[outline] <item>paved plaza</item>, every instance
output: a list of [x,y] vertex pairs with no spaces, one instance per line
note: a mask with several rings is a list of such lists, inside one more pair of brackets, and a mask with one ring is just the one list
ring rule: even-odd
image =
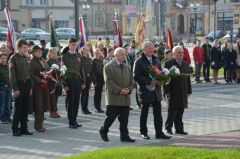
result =
[[[110,142],[106,143],[101,140],[98,131],[102,124],[106,114],[100,114],[94,113],[91,115],[83,115],[79,110],[78,122],[84,126],[78,129],[69,129],[64,103],[65,97],[61,97],[58,105],[61,118],[59,119],[53,119],[49,118],[49,113],[45,114],[46,119],[44,123],[47,130],[45,133],[39,133],[34,131],[34,135],[32,136],[13,137],[11,133],[10,125],[0,124],[0,159],[52,159],[58,158],[64,156],[68,156],[75,153],[84,152],[106,147],[118,146],[141,145],[172,145],[191,146],[184,143],[191,139],[192,146],[201,144],[203,140],[211,140],[213,145],[218,133],[233,131],[234,133],[227,134],[230,138],[226,141],[231,140],[234,146],[239,146],[239,135],[240,125],[240,85],[236,84],[226,85],[222,80],[220,85],[215,85],[211,83],[193,84],[193,94],[189,100],[189,108],[186,110],[184,115],[185,129],[190,135],[186,136],[174,135],[172,139],[168,141],[160,140],[156,140],[154,137],[153,115],[149,112],[148,126],[149,124],[149,135],[151,139],[147,141],[140,138],[139,127],[139,122],[140,110],[136,108],[135,96],[133,93],[132,96],[133,102],[132,107],[134,110],[130,112],[129,125],[130,136],[137,140],[135,143],[121,143],[119,138],[118,121],[115,122],[110,130],[109,135]],[[29,115],[29,129],[33,131],[33,117]],[[90,110],[93,111],[93,93],[91,93],[90,102]],[[163,120],[166,121],[166,113],[167,109],[163,107]],[[232,145],[230,145],[221,147],[227,147]],[[104,100],[102,102],[104,106]],[[223,139],[219,141],[225,141]]]

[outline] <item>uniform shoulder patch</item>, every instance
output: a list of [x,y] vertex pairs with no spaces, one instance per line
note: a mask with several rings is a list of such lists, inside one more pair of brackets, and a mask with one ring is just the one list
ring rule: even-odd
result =
[[8,65],[9,69],[13,68],[14,66],[14,64],[13,63],[9,63]]

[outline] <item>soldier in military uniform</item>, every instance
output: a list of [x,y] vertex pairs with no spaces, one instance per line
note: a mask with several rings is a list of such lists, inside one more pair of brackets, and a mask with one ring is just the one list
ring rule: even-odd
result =
[[[17,43],[17,53],[16,53],[10,57],[9,63],[10,81],[13,91],[15,99],[15,107],[13,117],[13,121],[12,126],[13,136],[30,135],[34,134],[33,133],[28,131],[27,122],[29,103],[28,99],[32,93],[33,82],[32,80],[30,63],[29,65],[28,60],[25,56],[26,53],[27,55],[28,49],[28,44],[26,40],[20,39]],[[20,129],[19,126],[19,122],[20,124]]]
[[77,40],[74,38],[70,38],[68,44],[69,50],[62,57],[62,64],[63,64],[67,67],[67,71],[65,75],[66,79],[64,83],[64,88],[67,93],[67,98],[66,96],[67,103],[67,107],[66,105],[68,116],[69,124],[69,128],[75,129],[79,127],[81,127],[81,125],[77,123],[77,117],[79,106],[79,105],[81,90],[84,84],[85,80],[85,75],[82,66],[80,55],[76,53],[77,45]]
[[49,51],[48,47],[47,49],[46,46],[46,41],[45,40],[41,40],[40,42],[42,49],[42,58],[46,60],[47,59],[47,55]]
[[168,49],[165,49],[164,54],[164,58],[161,62],[161,67],[164,68],[165,67],[165,63],[173,58],[172,51]]
[[88,108],[89,92],[91,86],[92,78],[92,59],[90,57],[90,51],[88,46],[83,46],[85,47],[81,48],[81,53],[82,55],[81,60],[83,68],[86,78],[85,87],[82,91],[81,97],[82,113],[85,114],[91,114],[91,113]]

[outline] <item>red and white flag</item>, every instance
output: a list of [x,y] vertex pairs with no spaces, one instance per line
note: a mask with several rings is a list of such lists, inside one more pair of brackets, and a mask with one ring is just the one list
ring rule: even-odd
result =
[[7,39],[6,38],[7,42],[7,47],[12,50],[15,49],[16,37],[15,31],[13,25],[12,20],[10,15],[10,11],[8,10],[10,10],[8,5],[6,3],[4,11],[6,18],[8,26]]
[[84,46],[87,46],[86,37],[85,31],[85,27],[83,19],[83,17],[80,17],[79,20],[79,28],[81,35],[81,39],[83,40],[84,44]]
[[119,21],[117,20],[113,20],[115,30],[114,28],[114,49],[119,48],[117,47],[122,47],[123,43],[121,33],[119,27]]
[[139,21],[138,25],[137,26],[135,34],[135,38],[136,44],[141,46],[145,39],[145,19],[144,15],[141,15]]

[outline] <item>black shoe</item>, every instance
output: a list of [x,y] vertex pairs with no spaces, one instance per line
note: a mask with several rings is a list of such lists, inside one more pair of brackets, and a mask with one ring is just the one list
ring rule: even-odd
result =
[[95,112],[98,113],[103,113],[105,112],[101,109],[96,109]]
[[109,140],[107,134],[108,133],[105,133],[100,130],[99,129],[99,133],[100,135],[102,140],[106,142],[110,141]]
[[93,114],[88,110],[82,110],[82,113],[85,114]]
[[82,125],[77,123],[76,121],[75,125],[78,127],[82,127]]
[[8,118],[7,121],[11,123],[12,123],[13,120],[10,118]]
[[13,136],[20,137],[18,136],[22,136],[21,135],[20,131],[14,131],[13,134]]
[[167,132],[168,134],[173,135],[173,134],[172,130],[167,130]]
[[128,142],[132,143],[136,141],[135,140],[130,138],[131,137],[126,137],[128,138],[121,138],[121,142]]
[[75,124],[69,124],[69,128],[73,129],[77,129],[79,127]]
[[183,131],[177,131],[174,133],[178,134],[183,135],[188,135],[188,133]]
[[156,139],[170,139],[171,137],[172,136],[167,136],[163,133],[159,134],[161,135],[156,135]]
[[9,121],[6,119],[2,119],[1,122],[3,124],[9,124]]
[[129,107],[129,110],[133,110],[133,108]]
[[142,134],[141,136],[143,140],[144,139],[149,140],[151,138],[147,135]]
[[23,130],[25,131],[20,131],[20,134],[23,135],[33,135],[33,133],[28,130]]

